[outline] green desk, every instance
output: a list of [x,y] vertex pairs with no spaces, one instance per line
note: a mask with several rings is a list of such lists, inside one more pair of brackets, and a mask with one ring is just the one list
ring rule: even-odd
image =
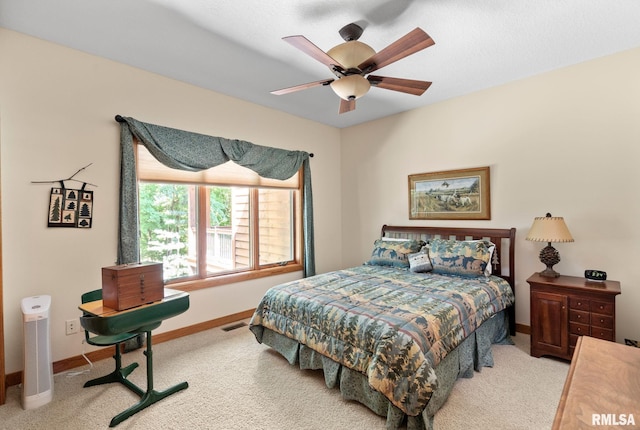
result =
[[116,416],[110,421],[110,427],[114,427],[131,416],[143,409],[172,394],[189,387],[186,381],[160,392],[153,389],[153,371],[152,340],[151,331],[158,327],[164,320],[185,312],[189,307],[189,294],[178,290],[165,289],[164,297],[162,300],[130,309],[119,311],[103,306],[102,300],[85,303],[78,307],[86,314],[79,319],[82,327],[90,332],[100,335],[112,335],[126,332],[135,333],[145,333],[147,346],[145,352],[147,367],[147,391],[137,388],[142,395],[139,402]]

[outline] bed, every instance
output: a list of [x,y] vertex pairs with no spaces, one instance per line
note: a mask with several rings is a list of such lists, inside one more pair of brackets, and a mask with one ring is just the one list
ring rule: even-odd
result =
[[461,377],[471,377],[483,367],[494,365],[490,345],[511,343],[509,335],[515,333],[515,299],[514,288],[515,228],[501,229],[396,226],[384,225],[379,239],[375,240],[370,258],[362,265],[289,282],[269,289],[262,298],[250,322],[250,328],[258,342],[266,344],[303,369],[323,369],[326,385],[339,388],[343,398],[360,402],[377,414],[386,417],[386,429],[402,428],[432,430],[435,412],[445,403],[456,380]]

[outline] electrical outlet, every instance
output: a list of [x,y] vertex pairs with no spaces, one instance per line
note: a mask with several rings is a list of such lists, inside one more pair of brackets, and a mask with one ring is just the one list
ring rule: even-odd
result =
[[79,320],[77,319],[69,319],[71,320],[66,320],[66,335],[70,335],[75,334],[79,332]]
[[626,345],[636,347],[640,347],[637,340],[627,339],[625,337],[625,343]]

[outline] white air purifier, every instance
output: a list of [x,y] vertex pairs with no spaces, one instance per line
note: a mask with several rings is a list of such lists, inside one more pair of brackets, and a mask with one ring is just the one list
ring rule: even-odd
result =
[[23,318],[24,348],[24,363],[22,383],[23,392],[22,399],[23,409],[34,409],[51,401],[53,394],[53,371],[50,340],[50,315],[51,295],[42,295],[24,298],[21,303]]

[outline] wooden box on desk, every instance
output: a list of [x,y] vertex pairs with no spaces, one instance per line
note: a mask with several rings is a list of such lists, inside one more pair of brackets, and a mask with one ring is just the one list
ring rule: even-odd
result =
[[102,286],[103,306],[120,311],[156,301],[161,300],[164,296],[163,267],[162,263],[135,263],[106,267],[102,268]]

